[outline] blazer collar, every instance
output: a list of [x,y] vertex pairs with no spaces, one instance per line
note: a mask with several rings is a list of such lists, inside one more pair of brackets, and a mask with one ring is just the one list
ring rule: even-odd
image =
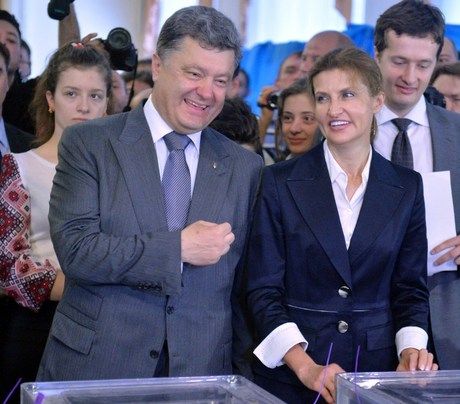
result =
[[298,158],[294,167],[287,181],[287,185],[302,216],[330,259],[337,271],[348,285],[352,287],[350,265],[363,253],[368,249],[395,212],[401,201],[404,191],[398,175],[390,163],[373,150],[368,182],[359,217],[350,244],[349,250],[347,251],[341,225],[321,144],[305,155]]
[[287,185],[298,209],[307,224],[330,259],[332,264],[348,286],[352,288],[351,274],[349,260],[341,225],[324,156],[323,145],[320,144],[303,156],[297,158],[296,163],[287,181]]

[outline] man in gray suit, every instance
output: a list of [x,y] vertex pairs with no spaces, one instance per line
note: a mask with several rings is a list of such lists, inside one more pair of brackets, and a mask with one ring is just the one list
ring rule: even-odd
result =
[[[376,24],[374,41],[376,58],[384,78],[385,106],[377,115],[378,133],[374,142],[375,149],[388,159],[397,159],[396,147],[399,138],[409,140],[406,151],[410,150],[412,157],[412,168],[420,172],[450,171],[457,232],[460,233],[460,116],[428,103],[424,99],[423,94],[428,85],[441,50],[444,36],[444,19],[439,9],[422,2],[405,0],[391,7],[381,15]],[[431,321],[433,341],[438,363],[441,369],[460,369],[460,328],[458,320],[460,309],[460,280],[459,271],[453,272],[441,272],[429,277]],[[431,253],[441,253],[435,262],[439,264],[453,259],[456,264],[460,264],[460,235],[441,243]],[[405,121],[394,121],[395,118],[405,118],[408,125],[406,131],[398,129],[397,125]]]
[[[38,380],[71,380],[231,374],[232,370],[232,287],[245,242],[250,213],[262,163],[261,159],[207,126],[222,109],[226,91],[241,57],[239,36],[232,22],[213,8],[195,6],[179,10],[166,21],[160,33],[151,68],[155,84],[151,97],[134,111],[74,126],[64,133],[59,150],[59,162],[51,196],[49,217],[53,244],[66,277],[65,291],[57,309],[38,375]],[[190,204],[185,228],[170,226],[181,215],[175,210],[186,198]],[[169,192],[183,188],[185,176],[189,184],[186,196],[171,198]],[[184,146],[171,149],[170,134]]]

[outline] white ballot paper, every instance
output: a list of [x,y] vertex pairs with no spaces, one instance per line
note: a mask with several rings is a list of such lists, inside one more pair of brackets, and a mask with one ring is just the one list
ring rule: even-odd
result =
[[428,277],[438,272],[445,271],[453,271],[457,270],[457,265],[451,260],[439,266],[434,266],[433,263],[438,257],[446,253],[447,249],[435,255],[430,255],[430,250],[446,240],[456,236],[455,219],[452,194],[450,175],[450,171],[444,171],[440,172],[424,173],[422,174],[424,189],[424,195],[426,214],[426,219],[428,246]]

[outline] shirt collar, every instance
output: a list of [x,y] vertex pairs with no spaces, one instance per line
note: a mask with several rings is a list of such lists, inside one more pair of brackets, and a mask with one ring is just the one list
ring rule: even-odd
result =
[[[428,117],[426,111],[426,104],[425,97],[421,96],[415,106],[403,117],[411,120],[421,126],[429,127]],[[376,115],[378,125],[384,124],[394,119],[399,117],[385,105],[381,109]]]
[[[335,159],[327,144],[327,140],[325,140],[323,144],[325,159],[330,178],[332,183],[336,182],[340,176],[345,176],[346,179],[348,179],[346,172],[342,169]],[[368,181],[370,168],[370,164],[372,159],[372,148],[373,147],[369,146],[369,155],[366,163],[361,174],[362,178],[362,185],[366,186]]]
[[[144,106],[144,113],[152,136],[154,144],[155,144],[167,134],[172,132],[173,130],[164,120],[156,109],[150,96]],[[202,131],[186,135],[192,140],[192,142],[198,151],[200,149],[201,135]]]

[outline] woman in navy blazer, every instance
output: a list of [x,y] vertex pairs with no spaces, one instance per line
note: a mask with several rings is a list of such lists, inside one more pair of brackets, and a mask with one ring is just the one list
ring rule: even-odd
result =
[[338,372],[349,371],[436,370],[432,354],[426,351],[429,307],[426,280],[427,247],[424,205],[421,176],[414,171],[392,164],[371,149],[370,144],[376,128],[374,115],[383,104],[382,78],[376,63],[365,53],[356,48],[332,51],[317,63],[310,76],[310,86],[315,98],[315,114],[326,140],[304,156],[265,168],[255,213],[248,254],[248,302],[255,322],[259,344],[254,352],[259,359],[254,366],[255,379],[258,384],[289,403],[303,403],[314,400],[319,391],[326,402],[333,402],[335,395],[334,377]]

